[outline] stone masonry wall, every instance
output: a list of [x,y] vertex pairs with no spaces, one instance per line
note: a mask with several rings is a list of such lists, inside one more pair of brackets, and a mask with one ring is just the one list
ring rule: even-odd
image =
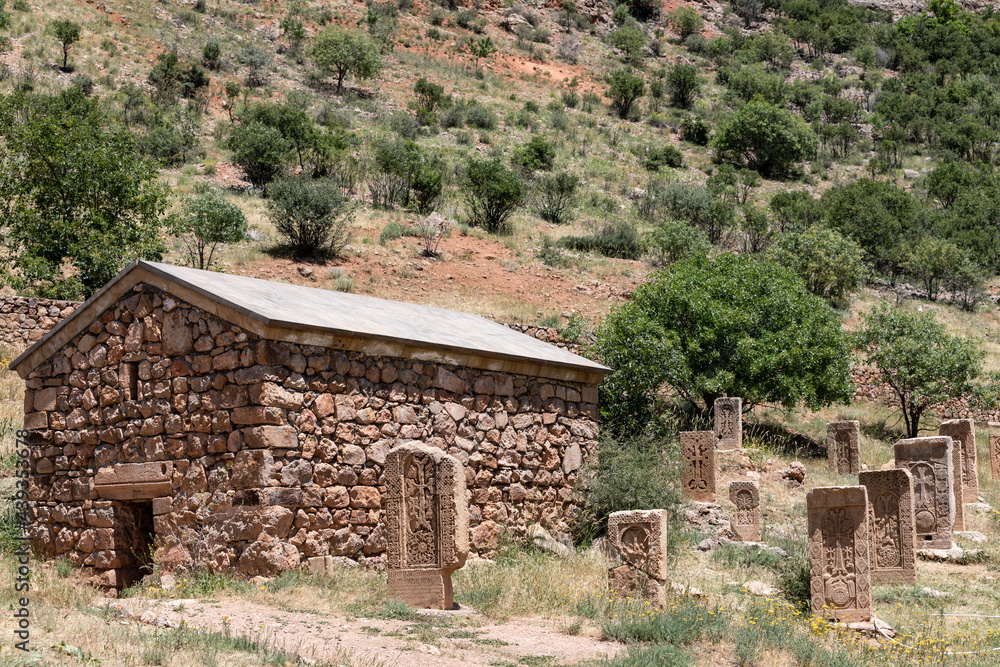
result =
[[136,503],[99,498],[94,477],[99,468],[156,461],[171,462],[170,493],[152,501],[158,559],[167,567],[207,564],[216,568],[234,567],[249,575],[268,574],[298,565],[303,558],[326,555],[377,559],[384,550],[382,465],[391,446],[414,438],[445,449],[466,464],[473,546],[488,551],[501,524],[520,534],[533,521],[562,533],[576,511],[574,488],[580,468],[596,449],[598,392],[594,386],[264,340],[147,285],[139,285],[26,379],[25,428],[30,429],[35,544],[46,557],[68,556],[73,563],[105,571],[107,583],[115,584],[116,572],[134,567]]
[[82,303],[78,302],[0,295],[0,343],[19,353],[41,338],[60,321],[74,311]]

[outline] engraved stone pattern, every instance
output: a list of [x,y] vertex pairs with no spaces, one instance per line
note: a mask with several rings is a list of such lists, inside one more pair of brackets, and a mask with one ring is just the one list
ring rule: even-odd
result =
[[860,472],[860,429],[858,420],[829,422],[827,430],[827,440],[829,471],[840,474],[856,474]]
[[915,537],[912,475],[905,468],[892,470],[868,471],[859,473],[859,483],[867,489],[869,504],[869,528],[871,539],[871,562],[872,582],[876,584],[889,584],[893,583],[910,584],[916,583],[915,558]]
[[963,470],[964,464],[964,457],[961,447],[958,442],[953,439],[952,458],[953,468],[952,491],[954,498],[954,506],[955,512],[952,531],[965,531],[965,521],[963,496],[964,478]]
[[1000,434],[991,434],[989,437],[991,468],[992,478],[995,480],[1000,480]]
[[684,466],[682,474],[682,491],[685,496],[692,500],[704,502],[715,502],[715,484],[714,433],[710,431],[700,431],[698,432],[681,432],[680,436],[682,455]]
[[721,450],[741,449],[742,445],[742,399],[738,397],[727,397],[714,400],[714,429],[716,440],[716,447]]
[[817,487],[808,492],[807,496],[812,609],[815,614],[847,622],[866,621],[871,618],[872,612],[868,525],[867,496],[865,486],[846,487]]
[[962,490],[964,503],[978,503],[979,489],[977,462],[977,453],[975,435],[975,421],[969,418],[949,420],[942,422],[939,427],[939,434],[943,436],[951,436],[954,442],[959,444],[962,452],[963,464],[962,468],[963,480]]
[[469,551],[468,514],[464,469],[461,463],[441,450],[412,440],[394,448],[386,455],[386,522],[389,576],[389,594],[413,606],[453,609],[451,572],[463,566]]
[[608,533],[611,544],[622,556],[625,563],[630,566],[641,570],[651,577],[663,581],[667,576],[667,512],[663,510],[633,510],[612,513],[609,518]]
[[762,520],[757,482],[751,481],[734,481],[730,483],[729,497],[735,506],[730,523],[733,531],[739,541],[752,542],[761,542],[761,528]]
[[955,515],[955,499],[952,489],[953,474],[952,439],[947,436],[908,439],[899,441],[894,446],[895,467],[910,470],[914,491],[914,518],[917,548],[949,549],[952,545],[952,526]]

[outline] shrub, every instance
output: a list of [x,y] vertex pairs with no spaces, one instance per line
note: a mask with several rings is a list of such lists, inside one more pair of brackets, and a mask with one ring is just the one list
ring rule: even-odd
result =
[[704,21],[697,11],[687,6],[683,6],[669,13],[668,20],[671,26],[678,34],[682,40],[695,33],[700,33],[704,26]]
[[924,237],[912,249],[906,262],[906,268],[909,273],[919,279],[924,285],[928,298],[932,301],[936,300],[941,283],[952,277],[958,267],[967,261],[965,254],[954,243],[933,237]]
[[508,222],[515,209],[520,206],[524,198],[524,189],[520,176],[514,171],[507,167],[499,157],[489,159],[472,158],[467,165],[464,183],[464,192],[470,226],[479,226],[492,233],[506,233],[510,231]]
[[659,147],[651,147],[648,152],[647,157],[643,164],[644,168],[649,171],[658,172],[665,167],[674,168],[679,168],[683,167],[683,156],[679,149],[671,145],[664,145]]
[[680,128],[682,140],[702,146],[708,145],[709,140],[709,128],[706,122],[701,117],[695,116],[686,116],[681,122]]
[[572,209],[575,203],[579,177],[567,172],[560,173],[544,177],[539,184],[535,210],[541,219],[554,224],[563,224],[572,218]]
[[221,46],[219,40],[213,37],[208,39],[202,51],[202,64],[207,68],[214,71],[219,69],[221,65]]
[[802,119],[785,109],[763,101],[753,101],[745,105],[718,128],[712,144],[722,159],[746,161],[750,167],[765,175],[778,176],[787,174],[795,163],[813,156],[817,149],[817,138]]
[[635,75],[626,69],[621,69],[611,74],[607,95],[611,101],[612,108],[619,117],[623,119],[628,118],[636,100],[642,97],[645,91],[645,84],[642,78]]
[[661,268],[696,257],[707,257],[713,246],[703,231],[686,223],[679,221],[669,220],[659,225],[647,234],[644,240],[647,256],[647,261],[654,267]]
[[534,135],[527,143],[515,150],[512,161],[525,172],[548,170],[552,168],[555,156],[555,147],[541,135]]
[[637,28],[625,26],[619,28],[608,35],[608,42],[623,53],[623,58],[625,62],[635,65],[641,65],[646,47],[646,38],[642,31]]
[[300,176],[275,180],[268,189],[268,206],[272,222],[279,233],[288,240],[288,247],[295,257],[339,257],[350,238],[353,219],[353,207],[345,200],[338,187],[328,179],[313,179]]
[[366,34],[337,27],[329,27],[317,35],[308,52],[321,75],[334,76],[337,82],[337,93],[341,91],[344,78],[349,74],[359,80],[375,77],[381,71],[382,61],[378,45]]
[[634,226],[624,221],[608,221],[601,225],[590,236],[566,236],[559,240],[560,245],[567,248],[587,252],[596,252],[606,257],[636,260],[640,258],[642,251],[641,243],[637,232]]
[[783,234],[768,251],[767,258],[794,271],[804,280],[810,292],[825,299],[833,301],[841,299],[862,283],[865,273],[861,249],[854,241],[829,228],[814,226],[803,231]]
[[188,263],[199,269],[209,269],[212,265],[217,246],[221,243],[234,243],[243,240],[246,236],[248,228],[247,221],[242,211],[236,206],[215,195],[210,194],[200,196],[188,201],[184,206],[182,214],[175,219],[173,227],[174,234],[180,236],[186,247]]
[[391,241],[395,240],[404,236],[418,237],[420,235],[419,231],[401,223],[393,221],[386,224],[380,234],[378,242],[382,245],[386,245]]
[[464,127],[465,119],[465,110],[462,104],[453,104],[452,106],[444,110],[441,115],[440,122],[441,127],[447,129]]
[[666,85],[671,95],[671,104],[677,108],[688,109],[699,94],[701,85],[696,66],[681,63],[677,63],[668,70],[666,78]]
[[233,126],[226,144],[233,153],[233,162],[242,168],[248,179],[255,187],[266,187],[285,166],[286,157],[291,147],[279,130],[259,122],[248,122]]
[[467,108],[465,112],[465,120],[469,126],[484,130],[492,130],[496,128],[498,121],[497,117],[493,110],[488,107],[483,105],[475,104]]
[[247,44],[238,52],[236,60],[239,64],[248,68],[246,83],[248,87],[258,87],[263,85],[266,81],[267,75],[266,71],[271,65],[271,59],[268,53],[255,44]]

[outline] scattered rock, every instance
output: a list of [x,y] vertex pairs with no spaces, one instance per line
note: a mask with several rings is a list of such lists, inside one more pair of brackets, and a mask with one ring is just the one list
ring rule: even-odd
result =
[[[872,620],[859,622],[854,622],[846,624],[846,628],[874,637],[882,636],[895,637],[896,633],[894,629],[881,619],[876,618]],[[836,623],[833,625],[839,625],[843,627],[842,623]]]
[[970,503],[965,505],[965,509],[974,511],[978,514],[989,514],[993,510],[992,506],[986,503],[981,502],[977,503]]
[[924,560],[930,561],[949,562],[961,565],[975,562],[980,556],[983,550],[979,549],[970,549],[966,550],[954,544],[950,549],[926,549],[917,551],[917,556]]
[[988,542],[988,538],[982,533],[978,531],[957,531],[953,533],[957,537],[976,543],[984,543]]
[[704,593],[701,589],[693,586],[688,588],[688,595],[694,598],[702,598],[706,597]]
[[417,651],[425,654],[438,656],[441,655],[441,651],[436,647],[432,645],[426,644],[418,644],[416,648]]
[[905,169],[904,172],[904,178],[910,180],[915,179],[920,177],[920,173],[914,170]]
[[303,277],[309,278],[313,278],[314,272],[311,267],[303,266],[299,266],[297,269],[298,273]]
[[948,593],[927,587],[923,587],[920,592],[927,597],[935,598],[939,598],[950,597]]
[[160,583],[162,590],[169,591],[176,587],[177,583],[176,577],[170,574],[164,573],[160,575]]
[[697,545],[697,549],[705,552],[710,551],[714,549],[716,545],[714,541],[706,538]]
[[806,478],[806,470],[804,465],[798,461],[793,461],[781,474],[782,479],[786,480],[786,485],[790,488],[797,488],[803,485]]
[[547,531],[540,525],[536,523],[529,526],[527,532],[527,536],[536,547],[556,554],[563,557],[569,557],[572,553],[572,549],[559,542]]
[[774,587],[759,581],[749,581],[742,584],[743,589],[754,595],[769,597],[775,596],[779,594],[780,590]]

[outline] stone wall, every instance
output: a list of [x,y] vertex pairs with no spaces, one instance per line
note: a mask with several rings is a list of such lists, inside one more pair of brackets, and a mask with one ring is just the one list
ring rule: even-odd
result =
[[580,468],[597,448],[597,390],[594,386],[264,340],[147,285],[138,286],[27,377],[25,428],[30,430],[35,543],[46,557],[67,556],[76,564],[104,571],[105,583],[115,584],[120,573],[135,566],[136,518],[144,507],[127,499],[110,499],[95,478],[99,469],[117,468],[111,478],[123,479],[127,464],[161,462],[170,493],[158,492],[152,503],[159,561],[168,567],[205,563],[217,568],[234,567],[249,575],[267,574],[298,565],[303,558],[326,555],[378,559],[384,550],[382,465],[391,446],[413,438],[443,448],[466,464],[472,541],[478,551],[490,550],[500,524],[519,534],[533,521],[563,533],[576,512],[574,488]]
[[0,343],[19,353],[41,338],[60,321],[74,311],[81,303],[77,302],[16,296],[0,296]]
[[[856,387],[854,400],[861,402],[880,402],[886,404],[895,404],[896,400],[891,388],[886,384],[879,382],[876,371],[868,367],[852,367],[851,374]],[[931,410],[942,420],[948,419],[971,418],[979,422],[1000,421],[1000,408],[991,410],[970,407],[967,397],[957,397],[951,399],[941,407]]]

